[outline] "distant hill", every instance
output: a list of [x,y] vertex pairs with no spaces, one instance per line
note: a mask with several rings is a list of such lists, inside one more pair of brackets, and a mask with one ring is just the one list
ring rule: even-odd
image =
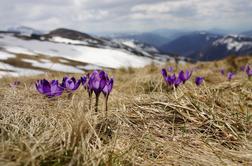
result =
[[177,54],[183,57],[189,58],[195,60],[216,60],[221,59],[230,55],[248,55],[252,54],[252,39],[251,37],[247,37],[243,35],[228,35],[224,36],[207,32],[193,32],[195,33],[188,34],[180,37],[164,45],[159,48],[162,52],[169,52]]
[[185,57],[191,57],[189,56],[195,52],[196,52],[200,51],[208,47],[211,43],[217,39],[219,39],[221,36],[217,34],[215,34],[204,32],[194,32],[180,37],[172,41],[167,43],[160,47],[158,48],[163,52],[170,52],[175,53],[181,55]]
[[116,39],[122,39],[133,40],[144,43],[157,47],[161,46],[162,45],[168,41],[169,41],[169,39],[153,33],[142,33],[130,34],[124,33],[122,34],[115,34],[108,37]]
[[7,32],[14,33],[25,36],[37,35],[41,35],[45,33],[43,32],[29,27],[23,26],[18,26],[14,27],[10,27],[5,31]]
[[206,49],[202,50],[202,52],[198,52],[191,55],[192,58],[202,60],[211,60],[222,59],[230,55],[235,55],[239,56],[248,55],[252,55],[252,38],[235,35],[228,35],[218,39],[209,45]]
[[252,37],[252,30],[250,31],[242,32],[241,35],[245,36]]

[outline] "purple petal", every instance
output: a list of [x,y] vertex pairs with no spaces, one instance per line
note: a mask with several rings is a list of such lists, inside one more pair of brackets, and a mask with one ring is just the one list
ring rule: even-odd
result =
[[75,84],[73,89],[71,90],[73,91],[77,90],[81,83],[81,79],[79,79]]
[[240,69],[241,71],[245,71],[246,67],[247,66],[241,66]]
[[42,89],[44,95],[45,94],[47,94],[45,95],[50,94],[51,89],[50,91],[51,87],[51,86],[49,82],[45,79],[44,78],[41,82],[42,87],[43,91]]
[[197,86],[201,85],[204,79],[203,77],[196,77],[195,79],[195,83]]
[[36,88],[39,93],[44,94],[43,84],[42,86],[41,81],[42,80],[37,80],[35,84]]
[[63,92],[64,88],[60,87],[58,83],[58,81],[54,81],[52,85],[51,83],[51,92],[49,97],[60,96]]
[[221,69],[220,71],[223,76],[225,73],[224,69]]
[[178,87],[183,81],[179,78],[177,78],[174,82],[175,87]]
[[75,84],[73,80],[72,79],[68,79],[66,82],[66,87],[68,90],[72,90],[75,86]]
[[234,73],[230,72],[228,72],[227,76],[229,81],[234,77]]
[[173,72],[174,69],[171,65],[168,69],[168,72]]
[[185,80],[189,80],[192,74],[193,73],[188,70],[186,70],[185,79]]
[[88,77],[85,76],[81,77],[81,82],[83,86],[84,86],[87,80],[87,78]]
[[111,93],[113,86],[113,81],[114,83],[113,78],[112,78],[108,81],[107,82],[107,83],[103,89],[103,91],[102,91],[105,96],[109,95]]
[[163,69],[162,68],[161,73],[165,79],[167,77],[167,73],[165,69]]
[[184,84],[186,80],[186,79],[184,75],[184,71],[182,69],[179,73],[178,77]]

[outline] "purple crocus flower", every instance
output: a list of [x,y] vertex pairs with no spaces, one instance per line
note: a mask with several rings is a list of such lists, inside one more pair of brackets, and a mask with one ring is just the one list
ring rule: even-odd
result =
[[113,86],[114,81],[112,77],[110,80],[106,80],[106,84],[103,89],[102,91],[104,95],[105,96],[109,96],[110,92],[111,93]]
[[185,83],[188,79],[190,79],[192,72],[190,72],[187,70],[185,74],[184,71],[180,71],[177,78],[176,74],[170,75],[168,75],[165,69],[162,69],[161,72],[163,76],[165,81],[168,85],[178,87],[181,83]]
[[235,74],[232,72],[228,72],[227,75],[228,80],[231,81],[231,80],[234,76]]
[[65,76],[62,81],[61,86],[62,87],[69,92],[73,92],[73,91],[77,90],[80,85],[81,81],[81,80],[80,78],[77,82],[76,79],[74,77],[68,78],[70,77]]
[[204,79],[204,77],[196,77],[195,79],[195,83],[198,87],[199,86],[203,83]]
[[193,73],[188,70],[187,69],[185,74],[183,70],[182,69],[179,73],[178,79],[179,78],[183,83],[183,84],[188,80],[189,80],[192,74]]
[[106,80],[106,85],[104,87],[102,91],[105,97],[105,110],[107,114],[108,106],[108,98],[110,93],[111,93],[113,86],[114,82],[113,78],[109,79],[108,76]]
[[222,75],[225,75],[225,73],[224,69],[221,69],[220,72]]
[[92,92],[94,92],[96,96],[99,96],[106,84],[106,73],[104,71],[100,71],[100,72],[96,70],[91,74],[91,75],[88,82],[88,87],[92,95]]
[[[89,96],[91,102],[92,93],[94,92],[96,96],[95,110],[97,113],[98,109],[98,102],[100,94],[103,90],[106,85],[107,81],[107,77],[108,77],[106,73],[105,72],[101,70],[100,72],[96,70],[90,75],[90,78],[89,78],[87,87],[89,95]],[[91,106],[90,107],[91,109]]]
[[247,66],[241,66],[240,69],[241,71],[245,71],[246,67]]
[[161,73],[164,78],[168,76],[167,75],[166,69],[162,69],[161,72]]
[[38,90],[38,92],[50,98],[51,97],[59,96],[63,93],[64,89],[63,87],[59,86],[58,80],[53,80],[50,82],[45,79],[41,80],[36,81],[35,85],[37,90]]
[[174,69],[171,65],[168,69],[168,72],[173,72]]

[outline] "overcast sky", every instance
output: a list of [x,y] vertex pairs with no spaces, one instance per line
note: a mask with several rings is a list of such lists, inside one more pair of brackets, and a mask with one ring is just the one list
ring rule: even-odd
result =
[[133,31],[148,31],[156,29],[176,29],[205,30],[214,28],[238,30],[245,30],[252,29],[252,0],[1,0],[0,11],[0,29],[19,25],[23,25],[42,30],[49,30],[60,27],[65,27],[83,31],[84,32],[95,32],[112,31],[116,32]]

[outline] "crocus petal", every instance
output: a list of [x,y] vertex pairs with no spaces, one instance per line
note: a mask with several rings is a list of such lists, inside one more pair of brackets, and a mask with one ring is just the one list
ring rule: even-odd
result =
[[224,69],[221,69],[220,71],[223,76],[225,73]]
[[68,90],[72,90],[75,86],[75,84],[73,80],[72,79],[68,79],[66,82],[66,87]]
[[185,76],[185,80],[189,80],[192,74],[193,73],[188,70],[186,70]]
[[172,66],[171,66],[168,68],[168,72],[173,72],[173,70],[174,70]]
[[167,77],[167,73],[165,69],[163,69],[162,68],[161,73],[165,79]]
[[180,71],[178,77],[184,84],[186,80],[186,79],[184,75],[184,71]]
[[230,72],[228,72],[227,76],[229,81],[234,77],[234,73]]
[[180,78],[177,78],[174,82],[174,86],[177,87],[183,82]]
[[107,82],[102,91],[105,96],[107,96],[111,93],[113,86],[113,81],[114,83],[113,78],[112,78],[108,81]]
[[108,85],[109,93],[111,92],[113,88],[114,80],[115,79],[111,78]]
[[45,79],[44,78],[41,82],[43,91],[43,94],[47,94],[45,95],[50,94],[51,88],[51,86],[49,82]]
[[42,94],[44,93],[44,91],[43,87],[41,83],[41,80],[37,80],[39,81],[36,81],[35,85],[38,92]]
[[87,78],[88,77],[85,76],[81,77],[81,82],[83,86],[84,86],[87,80]]
[[203,77],[196,77],[195,79],[195,83],[197,86],[201,85],[204,79]]
[[105,87],[107,80],[104,78],[103,77],[100,81],[99,88],[101,90]]
[[246,67],[245,66],[241,66],[240,69],[241,71],[245,71]]
[[73,89],[71,90],[73,91],[77,90],[81,83],[81,79],[79,79],[75,84]]

